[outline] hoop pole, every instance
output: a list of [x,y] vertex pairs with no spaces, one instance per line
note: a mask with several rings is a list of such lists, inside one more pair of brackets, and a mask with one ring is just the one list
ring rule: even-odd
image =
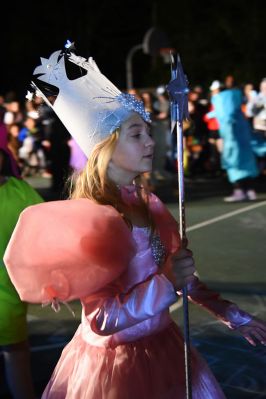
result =
[[143,49],[143,44],[140,44],[133,46],[128,53],[126,59],[126,74],[127,90],[129,90],[133,88],[133,80],[132,63],[133,55],[139,50]]

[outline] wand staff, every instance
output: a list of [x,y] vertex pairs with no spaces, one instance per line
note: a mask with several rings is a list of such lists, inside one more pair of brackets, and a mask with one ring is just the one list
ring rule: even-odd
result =
[[[188,104],[188,82],[183,70],[179,55],[177,55],[176,60],[171,52],[171,79],[167,87],[171,104],[171,132],[173,133],[176,128],[177,140],[177,155],[178,177],[179,216],[179,230],[182,246],[186,248],[187,242],[186,233],[185,210],[184,181],[183,150],[183,120],[189,119]],[[186,286],[182,289],[183,303],[184,329],[184,346],[185,364],[186,386],[186,399],[192,399],[191,369],[191,365],[189,327],[188,300],[187,288]]]

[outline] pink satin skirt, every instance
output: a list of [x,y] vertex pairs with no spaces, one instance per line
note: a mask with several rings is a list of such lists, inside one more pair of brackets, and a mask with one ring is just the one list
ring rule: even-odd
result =
[[[64,349],[51,378],[43,394],[42,399],[185,399],[184,345],[181,330],[172,322],[167,328],[160,332],[130,343],[119,345],[114,348],[108,348],[92,346],[85,342],[78,331],[68,345]],[[224,395],[208,366],[196,350],[192,347],[191,351],[192,387],[193,399],[225,399]]]

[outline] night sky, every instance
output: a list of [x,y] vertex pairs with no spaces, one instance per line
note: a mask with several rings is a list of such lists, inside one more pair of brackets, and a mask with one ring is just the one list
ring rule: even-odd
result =
[[[2,13],[1,34],[3,41],[1,56],[2,71],[0,86],[0,94],[13,90],[23,97],[28,87],[34,67],[40,64],[40,56],[47,57],[54,51],[63,48],[67,38],[75,42],[77,54],[87,57],[92,55],[103,73],[123,90],[126,86],[126,72],[125,59],[132,46],[142,43],[146,32],[153,26],[167,34],[169,42],[180,54],[183,66],[191,85],[200,84],[207,88],[213,79],[223,79],[228,74],[233,74],[239,83],[252,82],[256,85],[266,74],[266,0],[248,0],[187,0],[183,1],[163,0],[158,1],[138,0],[121,1],[115,0],[78,0],[74,1],[51,0],[37,1],[6,1],[7,11]],[[169,82],[169,66],[163,63],[161,58],[143,54],[139,50],[135,55],[133,61],[134,82],[136,87],[145,88]]]

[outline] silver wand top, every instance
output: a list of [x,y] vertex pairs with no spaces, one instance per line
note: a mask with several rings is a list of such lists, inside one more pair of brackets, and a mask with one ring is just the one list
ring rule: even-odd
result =
[[188,104],[188,92],[189,94],[188,81],[186,76],[184,73],[179,54],[176,56],[176,60],[173,54],[171,54],[171,80],[167,86],[167,90],[171,101],[171,120],[172,124],[171,129],[172,133],[177,121],[182,126],[183,120],[189,119]]

